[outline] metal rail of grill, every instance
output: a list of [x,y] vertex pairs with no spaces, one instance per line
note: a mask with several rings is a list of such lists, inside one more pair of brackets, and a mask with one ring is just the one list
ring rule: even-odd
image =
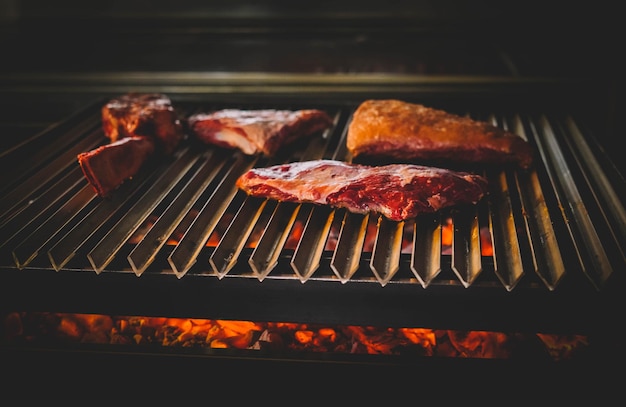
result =
[[[100,127],[99,106],[95,105],[73,118],[56,137],[52,145],[21,147],[3,157],[4,185],[0,202],[0,266],[19,269],[40,268],[63,271],[145,273],[170,273],[179,278],[189,275],[254,278],[298,279],[303,283],[311,279],[353,283],[437,285],[490,286],[512,290],[520,284],[553,290],[568,276],[600,290],[616,269],[623,269],[626,262],[622,242],[626,237],[626,211],[592,155],[577,124],[571,117],[526,116],[516,113],[506,115],[486,114],[484,119],[521,135],[535,147],[538,159],[530,171],[484,169],[483,173],[491,183],[488,197],[472,208],[455,208],[397,223],[373,214],[361,215],[321,206],[272,201],[247,196],[235,187],[236,178],[251,167],[324,158],[350,160],[344,142],[353,106],[323,107],[336,118],[334,128],[291,147],[274,159],[246,156],[240,153],[198,144],[190,136],[171,157],[144,170],[121,186],[110,198],[100,199],[88,185],[76,161],[76,155],[107,142]],[[441,238],[445,228],[451,232],[451,243],[445,246]],[[481,251],[485,243],[491,245],[491,254]],[[201,109],[197,106],[187,106],[187,111]]]

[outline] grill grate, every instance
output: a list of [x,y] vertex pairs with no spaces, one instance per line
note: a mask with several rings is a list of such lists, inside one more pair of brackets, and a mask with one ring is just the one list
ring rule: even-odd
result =
[[[512,291],[518,284],[553,290],[567,277],[600,290],[617,268],[624,268],[625,258],[620,241],[625,238],[625,210],[587,151],[583,135],[573,119],[489,114],[487,120],[516,132],[534,145],[540,158],[531,172],[482,170],[491,183],[489,196],[473,208],[456,208],[402,222],[392,222],[375,215],[361,215],[308,204],[282,203],[249,197],[235,187],[235,179],[250,167],[322,158],[349,159],[345,146],[346,129],[354,106],[333,106],[324,108],[335,116],[335,128],[292,147],[274,159],[246,156],[236,152],[200,145],[190,138],[170,159],[148,168],[121,186],[109,199],[98,198],[82,176],[75,155],[106,142],[99,123],[99,104],[70,119],[52,146],[25,145],[3,158],[8,171],[8,162],[19,163],[12,173],[25,174],[8,182],[0,201],[1,266],[20,269],[37,268],[91,272],[157,273],[174,274],[178,279],[190,275],[266,279],[325,280],[343,283],[414,284],[426,288],[431,285],[493,286]],[[183,107],[187,113],[202,108],[198,104]]]

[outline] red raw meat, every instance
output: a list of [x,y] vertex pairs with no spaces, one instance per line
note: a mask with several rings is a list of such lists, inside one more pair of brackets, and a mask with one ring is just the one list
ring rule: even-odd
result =
[[184,137],[183,127],[177,113],[173,107],[169,98],[163,94],[153,93],[144,94],[136,93],[130,93],[111,100],[102,108],[102,124],[105,135],[113,142],[125,137],[140,136],[153,138],[156,142],[158,150],[170,155],[177,147]]
[[347,209],[352,212],[365,214],[371,212],[380,213],[391,220],[400,221],[415,217],[421,213],[431,213],[450,206],[477,203],[487,192],[488,183],[485,178],[474,174],[438,168],[407,164],[393,164],[375,167],[332,160],[314,160],[252,169],[240,176],[236,184],[240,189],[253,196],[270,198],[280,201],[312,203]]
[[77,158],[84,175],[99,196],[106,197],[125,181],[135,175],[148,160],[154,156],[171,155],[184,137],[183,127],[168,97],[162,94],[154,93],[143,94],[137,93],[129,93],[107,102],[101,109],[102,127],[106,137],[110,139],[110,143],[90,151],[79,154]]
[[97,148],[88,152],[78,154],[78,162],[86,178],[99,196],[106,197],[126,180],[134,176],[149,159],[154,155],[155,143],[150,137],[126,137],[114,142]]
[[290,111],[292,110],[277,110],[271,109],[255,110],[224,109],[209,114],[205,113],[196,114],[189,117],[188,122],[191,131],[197,138],[205,143],[232,149],[240,149],[244,154],[253,155],[261,153],[272,157],[280,148],[297,140],[314,134],[330,127],[333,123],[332,118],[324,111],[313,109]]

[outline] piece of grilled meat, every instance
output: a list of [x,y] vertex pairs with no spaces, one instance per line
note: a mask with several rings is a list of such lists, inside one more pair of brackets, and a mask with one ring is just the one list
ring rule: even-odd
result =
[[348,129],[346,145],[353,158],[368,162],[372,159],[390,159],[396,161],[434,164],[444,166],[462,164],[507,165],[511,164],[527,170],[534,160],[530,144],[519,136],[487,123],[456,115],[444,111],[393,99],[388,100],[367,100],[360,104],[354,113]]
[[154,156],[156,147],[153,139],[146,137],[126,137],[117,141],[97,148],[88,152],[80,153],[77,158],[83,173],[98,195],[102,197],[107,197],[125,181],[135,175],[143,166],[149,160]]
[[184,132],[182,124],[176,111],[173,107],[170,98],[165,95],[157,93],[130,93],[110,100],[102,109],[102,124],[105,135],[113,142],[126,137],[139,136],[153,138],[159,151],[165,154],[171,154],[184,138]]
[[168,96],[156,93],[129,93],[112,99],[102,107],[101,112],[103,131],[110,142],[91,151],[79,154],[77,158],[84,175],[99,196],[107,197],[125,181],[135,175],[147,161],[153,158],[172,154],[184,138],[183,126]]
[[419,213],[431,213],[450,206],[477,203],[487,192],[488,181],[479,175],[438,168],[407,164],[394,164],[379,166],[368,166],[332,160],[313,160],[252,169],[240,176],[236,183],[239,188],[252,196],[263,197],[282,201],[302,203],[306,202],[346,209],[351,212],[364,214],[371,212],[380,213],[394,222],[416,217]]
[[333,123],[332,118],[324,111],[315,109],[295,110],[296,111],[267,109],[255,110],[225,109],[209,113],[198,113],[188,118],[189,128],[193,135],[205,143],[232,149],[240,149],[243,153],[248,155],[263,154],[267,156],[273,156],[281,148],[298,140],[329,128]]

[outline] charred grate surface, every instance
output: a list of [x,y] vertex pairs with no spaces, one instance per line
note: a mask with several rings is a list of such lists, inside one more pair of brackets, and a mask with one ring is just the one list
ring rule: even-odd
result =
[[[334,128],[292,146],[273,159],[246,156],[239,153],[197,144],[189,137],[172,157],[145,169],[107,199],[97,197],[82,175],[75,155],[107,142],[100,127],[100,105],[94,104],[63,125],[6,154],[2,159],[3,188],[0,200],[0,266],[7,268],[106,273],[150,273],[171,274],[180,279],[198,276],[229,278],[316,280],[342,283],[411,284],[423,287],[452,285],[503,288],[509,292],[519,285],[552,291],[569,279],[568,285],[601,290],[616,270],[623,270],[626,262],[622,242],[626,235],[626,214],[621,203],[586,144],[584,134],[571,117],[473,112],[466,113],[471,117],[487,120],[523,136],[535,147],[538,159],[532,171],[482,169],[490,184],[490,195],[475,207],[454,209],[401,222],[392,222],[375,215],[360,215],[307,204],[284,203],[249,197],[235,187],[234,180],[249,168],[287,162],[326,158],[346,160],[345,135],[354,105],[318,106],[335,116]],[[197,111],[230,107],[187,102],[179,106],[187,115]],[[36,140],[48,140],[41,146]]]

